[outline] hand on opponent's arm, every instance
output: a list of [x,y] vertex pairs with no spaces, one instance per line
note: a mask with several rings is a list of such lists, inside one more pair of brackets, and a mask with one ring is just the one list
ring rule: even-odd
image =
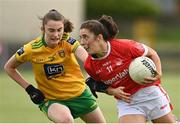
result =
[[88,77],[86,80],[86,83],[89,87],[93,95],[97,98],[98,98],[97,94],[95,93],[98,92],[106,93],[106,89],[110,86],[103,83],[104,82],[94,80],[92,77]]
[[129,103],[131,100],[131,94],[127,93],[123,91],[124,87],[113,88],[109,85],[104,84],[103,82],[94,80],[92,77],[88,77],[86,80],[86,83],[89,87],[93,95],[94,95],[97,99],[98,97],[96,93],[97,92],[107,93],[108,95],[112,95],[116,97],[118,99],[120,99],[124,101]]

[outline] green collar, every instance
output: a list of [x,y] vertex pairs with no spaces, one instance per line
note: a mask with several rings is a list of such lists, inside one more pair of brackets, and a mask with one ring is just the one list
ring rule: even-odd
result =
[[47,44],[44,38],[44,36],[42,36],[42,42],[44,46],[47,46]]

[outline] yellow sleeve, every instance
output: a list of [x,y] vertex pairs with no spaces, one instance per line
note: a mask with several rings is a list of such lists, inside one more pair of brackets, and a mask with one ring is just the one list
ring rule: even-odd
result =
[[79,41],[76,40],[76,42],[73,47],[72,50],[73,54],[74,53],[80,44]]
[[31,45],[29,44],[27,44],[25,45],[19,49],[17,51],[15,54],[15,56],[17,60],[18,61],[22,62],[26,62],[31,60],[31,53],[30,55],[31,51]]
[[80,45],[79,41],[78,41],[75,39],[71,37],[68,37],[70,38],[66,41],[69,43],[71,51],[72,52],[74,53],[79,45]]
[[66,41],[68,44],[67,43],[68,46],[68,50],[69,48],[71,53],[72,51],[74,53],[79,45],[80,45],[79,41],[78,41],[75,39],[69,36],[71,35],[68,33],[64,33],[62,37],[62,41]]

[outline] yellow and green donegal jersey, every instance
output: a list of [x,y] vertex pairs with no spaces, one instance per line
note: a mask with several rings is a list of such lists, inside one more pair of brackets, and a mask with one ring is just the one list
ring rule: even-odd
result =
[[79,65],[75,57],[74,53],[78,46],[79,46],[79,42],[73,38],[68,35],[70,34],[64,34],[63,39],[54,49],[47,47],[46,43],[41,36],[32,41],[26,44],[22,47],[16,52],[16,57],[17,61],[24,62],[31,62],[33,69],[35,77],[35,80],[37,84],[39,89],[43,92],[47,100],[48,99],[69,99],[78,96],[84,91],[85,87],[85,81]]

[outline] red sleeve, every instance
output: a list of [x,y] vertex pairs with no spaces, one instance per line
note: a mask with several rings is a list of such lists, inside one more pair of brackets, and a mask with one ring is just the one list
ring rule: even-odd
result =
[[147,48],[145,47],[146,46],[141,43],[134,41],[130,41],[129,44],[130,51],[132,56],[135,58],[143,55],[146,54],[147,50]]
[[128,56],[132,58],[135,58],[141,56],[146,55],[148,50],[147,46],[144,45],[144,44],[137,42],[133,40],[125,39],[117,39],[113,41],[117,41],[119,42],[115,42],[111,41],[113,42],[113,46],[116,46],[113,48],[118,50],[116,51],[118,51],[123,55]]

